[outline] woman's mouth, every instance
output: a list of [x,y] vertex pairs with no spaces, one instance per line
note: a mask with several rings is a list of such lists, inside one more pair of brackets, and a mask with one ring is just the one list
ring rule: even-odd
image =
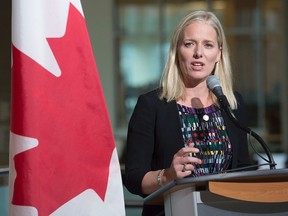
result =
[[203,69],[204,63],[200,62],[193,62],[192,65],[193,70],[194,70],[198,71]]

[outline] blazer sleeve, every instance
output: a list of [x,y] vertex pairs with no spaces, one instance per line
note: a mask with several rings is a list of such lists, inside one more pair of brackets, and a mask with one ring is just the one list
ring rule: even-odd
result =
[[154,101],[153,103],[153,97],[146,95],[139,96],[139,97],[131,117],[128,126],[127,143],[125,169],[125,185],[130,192],[141,196],[145,196],[142,192],[141,182],[144,176],[147,172],[151,170],[151,161],[153,157],[153,151],[155,143],[155,133],[154,133],[156,113],[156,106]]

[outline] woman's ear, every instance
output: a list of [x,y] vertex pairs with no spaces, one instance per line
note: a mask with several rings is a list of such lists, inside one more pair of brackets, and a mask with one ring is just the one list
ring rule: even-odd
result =
[[217,57],[216,65],[221,59],[222,55],[222,47],[220,47],[219,50]]

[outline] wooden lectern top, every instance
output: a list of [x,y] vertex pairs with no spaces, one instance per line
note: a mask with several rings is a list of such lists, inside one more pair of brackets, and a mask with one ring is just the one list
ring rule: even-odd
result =
[[144,204],[163,204],[165,196],[176,191],[184,188],[191,187],[195,191],[207,190],[218,195],[235,199],[254,202],[288,202],[288,169],[275,169],[273,170],[244,171],[229,173],[213,174],[197,177],[190,177],[175,181],[168,184],[151,194],[144,199]]

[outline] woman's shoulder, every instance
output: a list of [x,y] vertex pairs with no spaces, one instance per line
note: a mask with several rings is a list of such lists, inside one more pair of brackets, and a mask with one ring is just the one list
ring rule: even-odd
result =
[[160,93],[160,89],[158,88],[154,88],[156,89],[153,89],[149,91],[145,92],[140,95],[140,97],[155,97],[155,96],[159,97]]
[[244,104],[244,100],[242,94],[240,92],[236,91],[234,91],[234,95],[236,99],[237,103],[237,105],[241,105],[240,106]]
[[143,103],[147,103],[151,105],[153,104],[158,107],[159,106],[165,106],[171,104],[172,104],[176,101],[166,102],[168,101],[164,98],[163,100],[160,96],[161,94],[161,90],[160,88],[156,88],[152,90],[144,93],[139,96],[138,98],[138,102]]
[[151,90],[147,92],[141,94],[138,98],[139,100],[144,99],[148,100],[152,100],[156,102],[157,101],[161,101],[160,96],[161,90],[158,88]]
[[238,119],[242,119],[242,121],[246,123],[247,120],[246,117],[247,112],[245,102],[241,93],[237,91],[234,91],[234,93],[237,103],[237,108],[238,109],[234,110],[234,113]]

